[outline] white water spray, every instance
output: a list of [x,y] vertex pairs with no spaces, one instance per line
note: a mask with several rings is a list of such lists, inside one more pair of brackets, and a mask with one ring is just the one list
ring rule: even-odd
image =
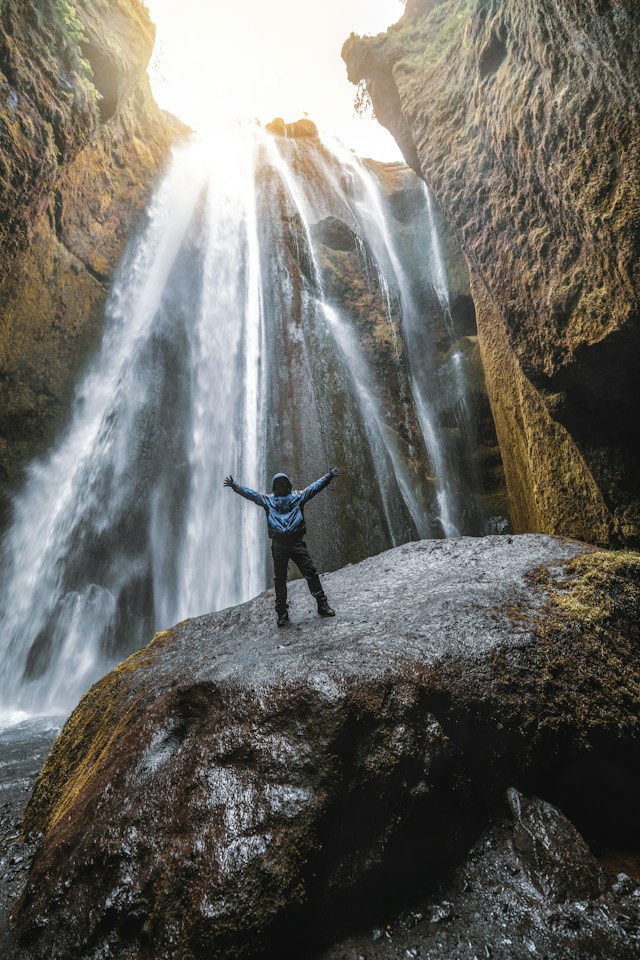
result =
[[[110,298],[103,344],[78,391],[71,423],[57,450],[30,468],[26,486],[14,505],[14,521],[3,548],[4,589],[0,614],[3,669],[0,703],[42,713],[64,709],[112,663],[117,649],[135,649],[154,631],[185,617],[236,603],[258,592],[265,584],[264,554],[257,548],[260,517],[243,514],[239,530],[218,492],[219,478],[229,471],[251,471],[257,478],[264,453],[261,377],[262,321],[255,233],[254,161],[257,144],[253,138],[227,157],[198,143],[179,150],[148,211],[147,222],[119,272]],[[188,246],[202,249],[202,270],[190,268]],[[245,559],[240,541],[250,545]]]

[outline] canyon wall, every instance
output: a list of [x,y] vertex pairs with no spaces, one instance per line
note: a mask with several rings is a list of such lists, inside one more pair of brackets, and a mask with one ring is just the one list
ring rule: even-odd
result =
[[638,341],[640,219],[638,81],[639,28],[633,3],[602,0],[412,0],[399,23],[377,37],[350,37],[342,50],[352,82],[365,82],[377,117],[393,133],[410,165],[424,178],[462,246],[469,268],[487,385],[503,457],[515,530],[565,534],[598,543],[637,545],[640,539],[639,459],[634,427],[640,382],[635,372]]
[[43,0],[37,4],[6,0],[0,6],[0,524],[6,511],[8,493],[17,483],[24,465],[60,427],[68,413],[74,381],[101,328],[107,286],[173,141],[186,131],[179,122],[158,108],[150,93],[146,71],[154,40],[154,28],[140,0],[75,0]]

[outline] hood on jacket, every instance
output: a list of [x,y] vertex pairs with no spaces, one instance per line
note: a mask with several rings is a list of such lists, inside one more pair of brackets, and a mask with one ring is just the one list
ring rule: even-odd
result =
[[287,494],[291,492],[292,488],[291,482],[288,476],[284,473],[277,473],[273,476],[272,483],[272,491],[274,491],[276,480],[282,478],[287,482],[288,487]]

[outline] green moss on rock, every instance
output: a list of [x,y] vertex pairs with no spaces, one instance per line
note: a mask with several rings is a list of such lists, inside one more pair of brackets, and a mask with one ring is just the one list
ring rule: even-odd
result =
[[[548,733],[565,733],[579,746],[588,745],[600,731],[623,739],[637,738],[640,728],[640,557],[637,553],[600,551],[581,555],[561,564],[548,565],[535,574],[534,581],[545,589],[545,602],[537,609],[516,608],[509,614],[516,624],[528,623],[533,632],[533,641],[517,651],[501,652],[494,658],[493,666],[496,697],[501,703],[499,715],[506,725],[517,716],[517,728],[529,743]],[[567,675],[573,676],[573,684],[566,684]]]
[[63,818],[74,802],[87,789],[91,778],[104,776],[103,764],[119,757],[118,742],[123,732],[144,709],[141,696],[131,696],[128,678],[132,672],[148,668],[162,647],[170,640],[172,631],[166,630],[155,635],[147,645],[132,655],[98,681],[83,697],[63,728],[40,774],[24,816],[23,829],[34,834],[45,834]]

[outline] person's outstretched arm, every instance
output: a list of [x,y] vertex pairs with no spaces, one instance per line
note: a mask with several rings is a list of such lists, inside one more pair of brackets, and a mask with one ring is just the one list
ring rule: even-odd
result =
[[240,495],[262,507],[265,507],[267,499],[264,495],[257,492],[236,482],[231,475],[230,475],[225,478],[223,485],[226,487],[231,487],[232,490]]
[[338,467],[333,467],[323,476],[304,489],[302,493],[301,504],[303,504],[313,497],[328,485],[335,476],[341,475],[342,471]]

